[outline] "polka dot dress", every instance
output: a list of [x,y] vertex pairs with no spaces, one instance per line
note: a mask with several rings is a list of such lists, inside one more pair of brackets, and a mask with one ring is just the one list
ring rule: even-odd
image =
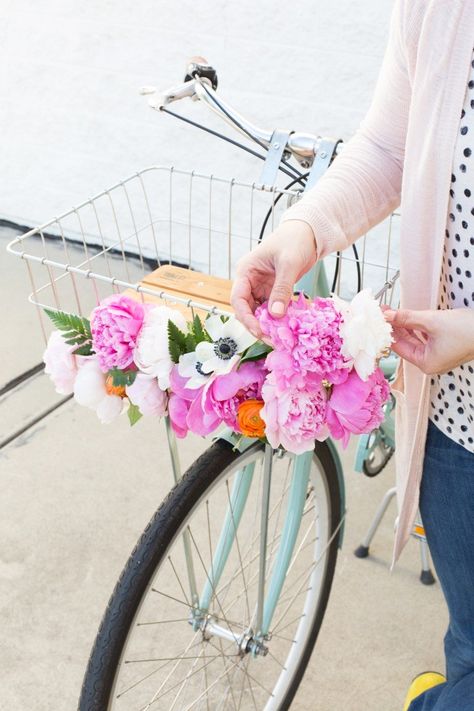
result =
[[[454,153],[453,164],[440,286],[439,309],[464,308],[474,308],[474,60],[473,58],[470,78],[466,91]],[[460,366],[447,373],[433,376],[431,381],[430,406],[429,416],[439,429],[453,440],[474,453],[474,360]]]

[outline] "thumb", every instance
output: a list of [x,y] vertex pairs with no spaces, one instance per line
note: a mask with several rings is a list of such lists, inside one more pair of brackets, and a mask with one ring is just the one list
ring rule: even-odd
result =
[[294,285],[297,280],[298,275],[294,267],[287,263],[278,267],[276,272],[275,281],[269,299],[269,309],[271,314],[276,317],[280,317],[285,314],[289,303],[293,293]]

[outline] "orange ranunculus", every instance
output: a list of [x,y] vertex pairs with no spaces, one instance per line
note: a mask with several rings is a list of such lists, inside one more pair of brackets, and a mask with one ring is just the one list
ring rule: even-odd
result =
[[105,389],[109,395],[115,395],[124,398],[126,395],[126,390],[124,386],[113,386],[113,379],[111,375],[106,377],[105,385]]
[[263,400],[249,399],[240,404],[237,411],[237,422],[243,435],[250,437],[258,437],[260,438],[265,436],[265,424],[260,416],[260,412],[264,404]]

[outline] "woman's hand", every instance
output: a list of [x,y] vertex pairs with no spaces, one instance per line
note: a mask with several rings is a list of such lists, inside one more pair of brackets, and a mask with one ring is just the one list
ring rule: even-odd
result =
[[238,262],[237,269],[231,296],[231,303],[239,320],[258,338],[262,335],[259,325],[253,314],[257,305],[269,299],[269,307],[273,316],[280,317],[284,315],[293,293],[293,288],[298,279],[314,265],[317,258],[316,245],[312,229],[306,222],[299,220],[287,220],[268,236],[253,250]]
[[464,363],[474,359],[474,309],[464,308],[433,310],[401,310],[395,311],[385,308],[384,313],[385,319],[393,326],[393,336],[396,342],[392,344],[392,350],[402,357],[420,368],[425,374],[445,373]]

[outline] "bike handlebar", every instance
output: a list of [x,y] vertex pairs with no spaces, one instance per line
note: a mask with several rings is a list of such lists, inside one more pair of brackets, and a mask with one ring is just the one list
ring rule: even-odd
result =
[[[192,57],[188,64],[186,77],[183,83],[170,87],[162,92],[157,94],[155,87],[143,87],[141,93],[145,95],[153,95],[148,102],[152,109],[160,110],[168,104],[188,97],[194,101],[200,100],[204,103],[223,120],[248,138],[249,137],[268,148],[271,143],[273,132],[257,126],[249,121],[220,97],[218,98],[214,87],[217,87],[217,75],[215,71],[203,57]],[[290,154],[294,155],[303,168],[310,168],[324,138],[311,133],[291,131],[285,149]],[[343,147],[341,143],[336,147],[336,153]]]

